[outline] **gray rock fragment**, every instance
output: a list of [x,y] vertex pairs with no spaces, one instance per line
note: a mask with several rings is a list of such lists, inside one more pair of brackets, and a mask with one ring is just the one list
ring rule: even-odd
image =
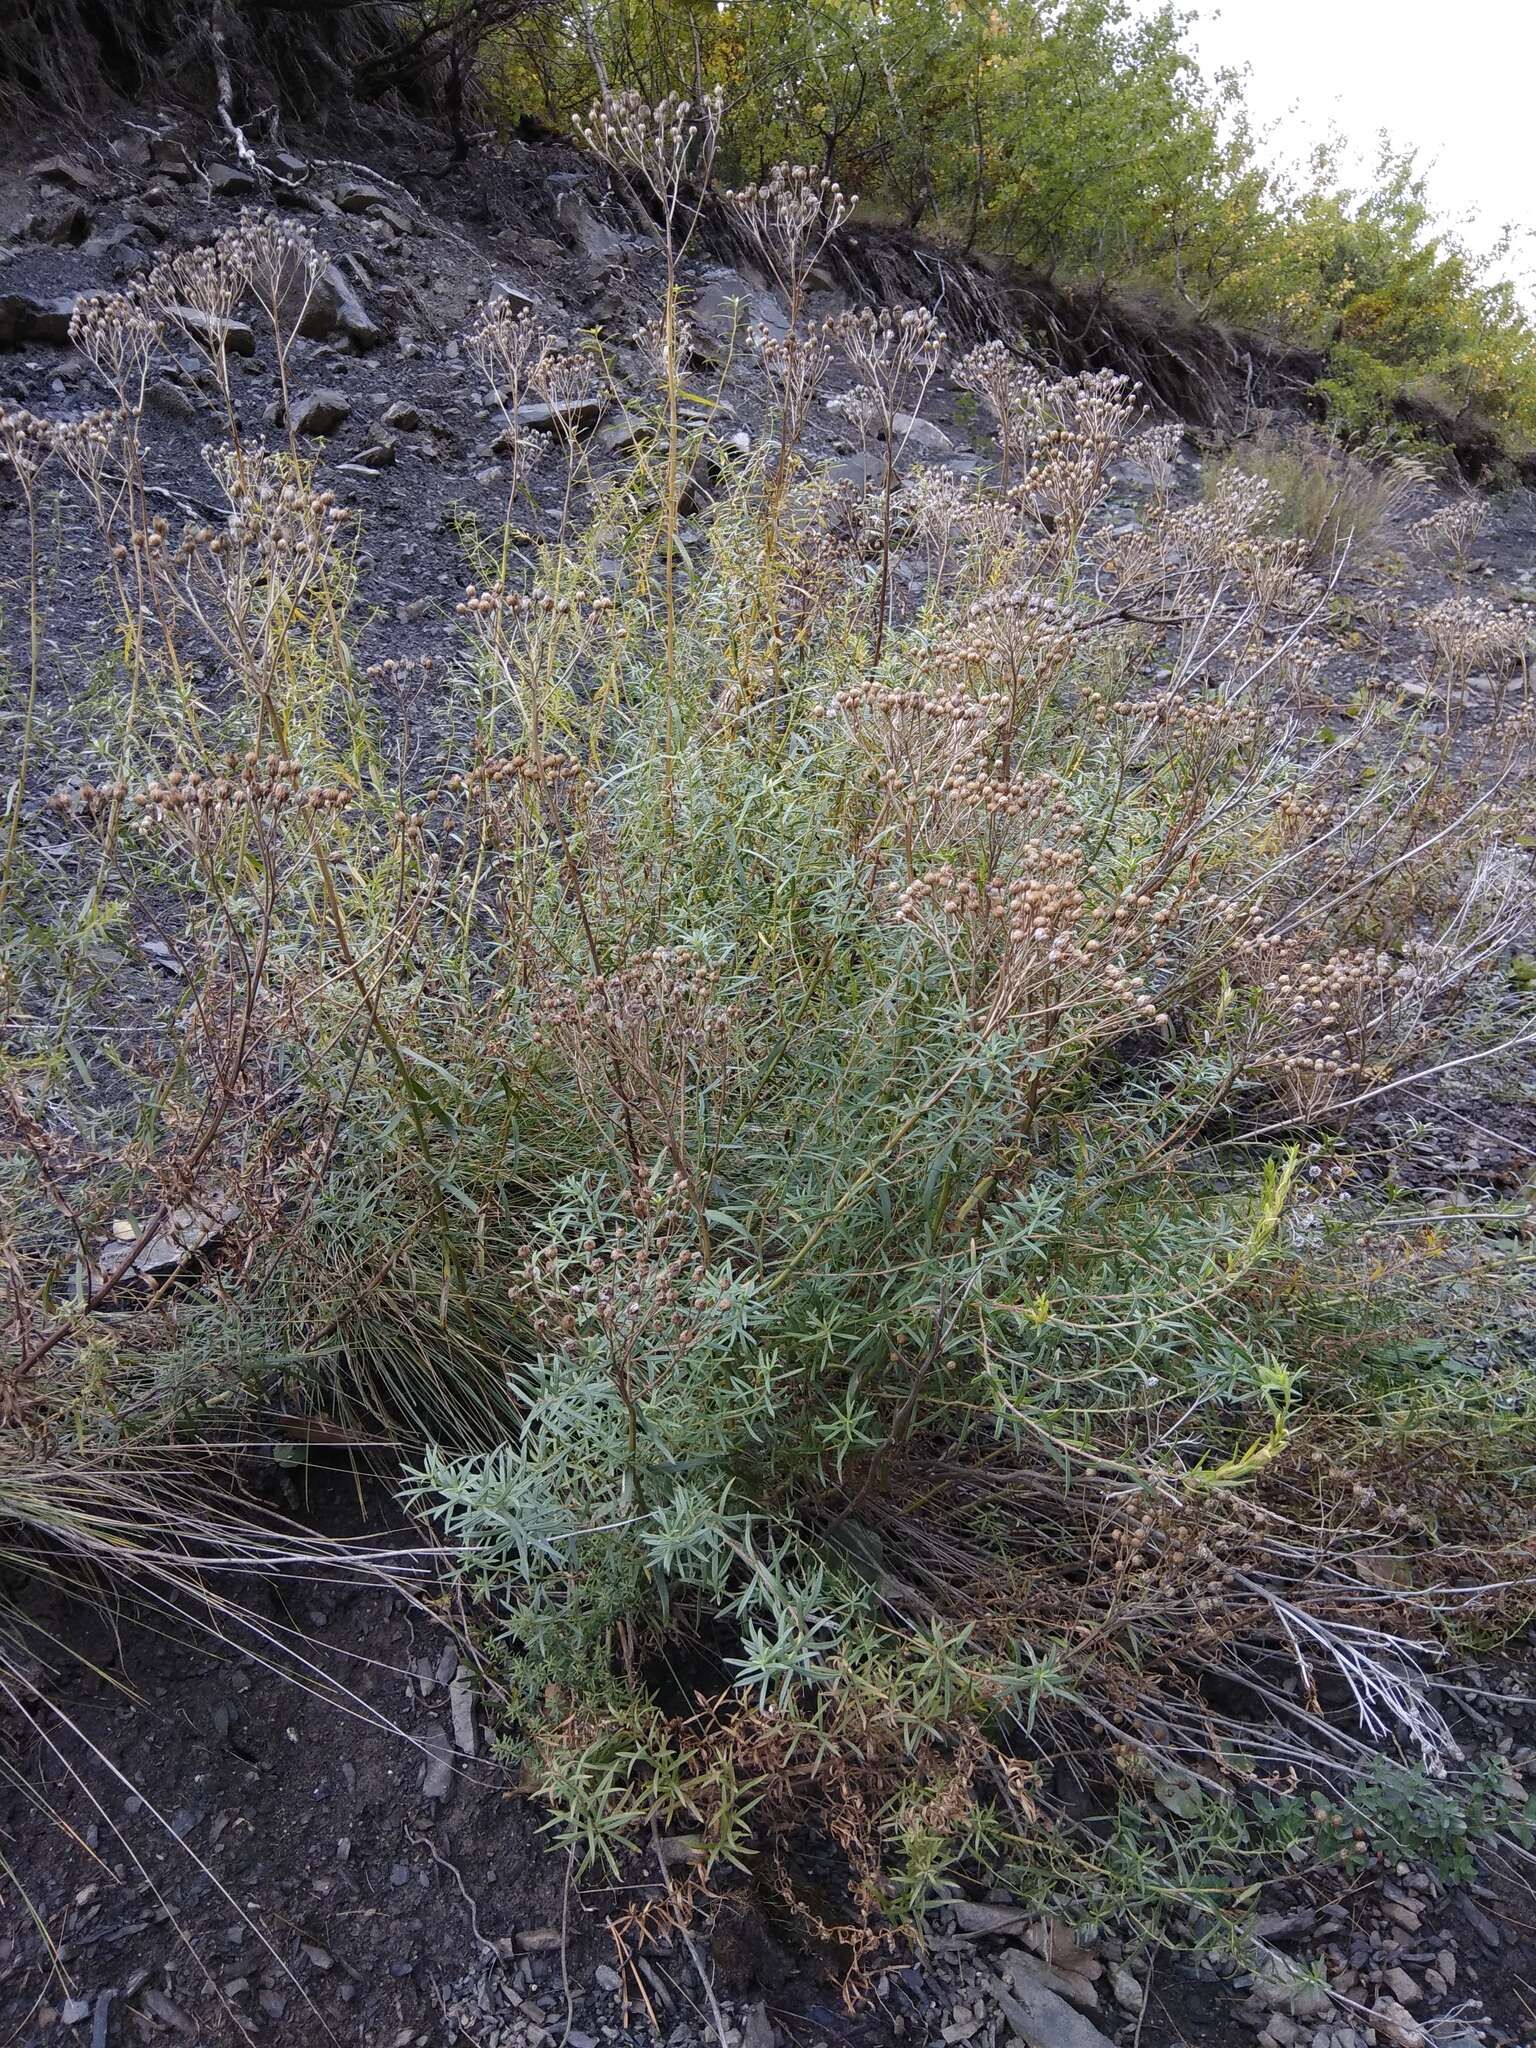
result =
[[388,203],[388,196],[380,187],[362,179],[346,179],[334,188],[334,200],[344,214],[363,214]]
[[340,267],[334,263],[326,266],[300,310],[298,303],[291,301],[284,309],[286,317],[298,319],[298,331],[304,338],[323,340],[342,333],[360,353],[379,346],[387,339],[385,331],[367,310]]
[[421,1732],[421,1742],[426,1758],[421,1790],[424,1798],[443,1799],[451,1792],[453,1781],[453,1748],[446,1733],[437,1721],[429,1721]]
[[553,405],[540,401],[526,403],[518,408],[515,418],[519,428],[570,435],[589,430],[598,424],[606,409],[607,401],[601,394],[590,397],[570,400]]
[[255,339],[253,329],[242,321],[210,315],[194,307],[176,305],[166,310],[178,326],[211,353],[221,349],[227,354],[248,357],[255,354]]
[[333,388],[321,388],[299,399],[294,405],[291,422],[296,433],[319,438],[330,435],[343,424],[350,412],[350,404],[344,394]]
[[213,162],[206,167],[205,175],[213,192],[227,198],[247,196],[257,191],[257,180],[251,172],[242,166]]
[[43,300],[21,292],[0,293],[0,346],[16,346],[30,341],[67,342],[75,301],[73,294]]
[[897,412],[891,419],[896,442],[899,447],[936,455],[952,453],[955,445],[950,436],[935,424],[918,416]]
[[454,1741],[457,1748],[465,1755],[472,1758],[477,1754],[473,1687],[468,1678],[461,1675],[453,1678],[448,1686]]
[[769,2018],[765,2001],[759,2000],[748,2006],[743,2014],[741,2025],[741,2048],[777,2048],[777,2034]]
[[990,1990],[1009,2027],[1031,2048],[1113,2048],[1108,2038],[1091,2021],[1046,1986],[1016,1974],[1012,1992],[994,1975],[990,1981]]
[[39,161],[32,166],[31,175],[41,185],[63,188],[83,196],[93,196],[100,188],[96,175],[76,159],[55,155]]

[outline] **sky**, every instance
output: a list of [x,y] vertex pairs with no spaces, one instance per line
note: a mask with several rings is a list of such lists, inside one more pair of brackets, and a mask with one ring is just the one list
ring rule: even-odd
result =
[[1395,143],[1416,145],[1429,169],[1429,191],[1438,208],[1459,222],[1476,213],[1463,237],[1477,248],[1490,248],[1505,222],[1527,230],[1525,243],[1505,272],[1536,289],[1536,0],[1218,0],[1182,0],[1192,15],[1190,41],[1206,68],[1247,66],[1246,95],[1257,128],[1275,130],[1265,146],[1271,160],[1295,161],[1335,125],[1364,164],[1374,160],[1377,133],[1385,127]]

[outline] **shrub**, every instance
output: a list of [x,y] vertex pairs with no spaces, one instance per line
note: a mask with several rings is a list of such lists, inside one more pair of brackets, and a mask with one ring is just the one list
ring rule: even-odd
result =
[[[148,505],[135,399],[164,315],[147,299],[82,309],[77,328],[119,406],[78,428],[10,421],[11,447],[84,488],[123,621],[126,675],[79,771],[54,796],[101,926],[156,933],[180,971],[125,1027],[159,1050],[87,1077],[98,1155],[77,1159],[46,1131],[69,1023],[89,1006],[90,930],[48,921],[46,883],[16,845],[5,885],[34,921],[10,969],[30,1018],[4,1068],[30,1168],[13,1186],[26,1257],[10,1413],[23,1415],[48,1371],[108,1385],[129,1339],[109,1309],[137,1265],[144,1298],[132,1339],[166,1387],[209,1402],[279,1381],[336,1422],[385,1422],[471,1596],[559,1834],[591,1864],[684,1831],[691,1865],[677,1911],[753,1859],[803,1917],[785,1847],[811,1805],[847,1860],[853,1962],[968,1874],[1134,1912],[1222,1885],[1289,1783],[1340,1781],[1381,1752],[1454,1777],[1457,1751],[1420,1666],[1452,1616],[1520,1614],[1530,1573],[1505,1467],[1521,1462],[1528,1367],[1498,1355],[1474,1376],[1449,1318],[1429,1358],[1405,1350],[1440,1263],[1497,1336],[1498,1245],[1471,1225],[1433,1251],[1308,1148],[1429,1075],[1528,1043],[1533,1016],[1488,1007],[1489,968],[1527,926],[1528,860],[1505,831],[1529,800],[1529,734],[1519,720],[1453,751],[1383,715],[1319,751],[1290,744],[1320,598],[1260,478],[1229,471],[1205,505],[1172,497],[1163,435],[1146,452],[1152,492],[1134,529],[1099,515],[1139,421],[1121,379],[1004,380],[984,355],[965,374],[1007,425],[1014,479],[997,492],[897,468],[891,424],[930,376],[944,338],[914,312],[754,337],[780,403],[764,446],[735,460],[679,409],[676,288],[658,321],[656,419],[627,476],[598,483],[574,434],[537,452],[512,415],[507,534],[480,538],[451,659],[359,670],[347,642],[348,521],[299,456],[235,439],[209,456],[228,519],[175,538]],[[859,380],[839,408],[882,457],[865,492],[836,487],[801,459],[797,432],[835,353]],[[492,380],[556,392],[601,371],[499,310],[472,337]],[[229,297],[310,256],[279,223],[252,221],[175,281]],[[141,1254],[195,1189],[220,1203],[218,1238],[145,1273]],[[810,181],[786,175],[740,201],[779,252],[815,248],[794,224]],[[516,501],[551,464],[569,516],[558,543],[528,552]],[[71,1264],[117,1217],[133,1249],[71,1286]],[[716,478],[684,555],[678,504]],[[1116,1826],[1082,1827],[1058,1772]]]

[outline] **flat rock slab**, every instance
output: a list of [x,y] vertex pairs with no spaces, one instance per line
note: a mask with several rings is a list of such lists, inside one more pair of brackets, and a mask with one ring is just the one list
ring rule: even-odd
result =
[[1054,1992],[1020,1971],[1014,1972],[1012,1991],[994,1976],[990,1989],[1010,2027],[1031,2048],[1114,2048],[1108,2037],[1090,2020]]

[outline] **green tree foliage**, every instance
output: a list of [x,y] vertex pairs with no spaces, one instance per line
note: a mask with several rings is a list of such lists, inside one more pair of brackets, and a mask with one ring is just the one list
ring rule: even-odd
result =
[[1319,151],[1303,179],[1278,179],[1260,163],[1236,75],[1204,79],[1185,42],[1184,19],[1171,7],[1143,17],[1122,0],[740,0],[579,0],[577,13],[538,12],[516,26],[499,46],[496,88],[501,106],[567,125],[603,89],[632,86],[648,97],[721,89],[727,114],[718,171],[729,180],[756,179],[780,159],[816,165],[862,196],[866,211],[1052,275],[1162,293],[1189,313],[1250,324],[1329,350],[1325,395],[1342,430],[1360,436],[1390,425],[1404,391],[1450,415],[1468,408],[1524,441],[1536,433],[1536,339],[1513,291],[1435,222],[1412,157],[1387,151],[1366,190],[1343,183],[1336,150]]
[[1528,437],[1536,430],[1536,335],[1513,290],[1437,225],[1412,155],[1384,147],[1373,184],[1357,192],[1342,184],[1334,151],[1320,151],[1302,188],[1277,194],[1243,268],[1228,281],[1222,304],[1235,315],[1272,324],[1329,348],[1331,371],[1324,387],[1333,411],[1348,431],[1366,430],[1406,386],[1452,413],[1467,407]]

